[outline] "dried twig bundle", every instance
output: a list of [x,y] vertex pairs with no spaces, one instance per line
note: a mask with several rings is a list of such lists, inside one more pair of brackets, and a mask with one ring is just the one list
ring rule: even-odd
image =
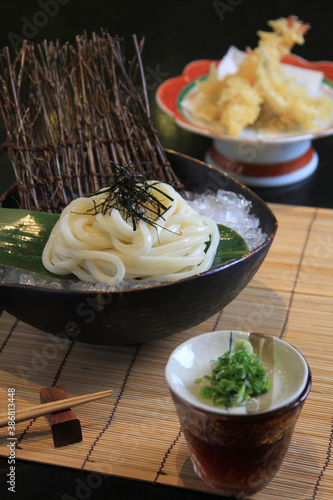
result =
[[111,183],[117,177],[117,170],[114,165],[130,165],[148,178],[170,183],[178,190],[181,186],[167,159],[151,121],[141,55],[143,44],[134,37],[134,57],[127,63],[124,53],[124,41],[117,36],[112,38],[105,30],[99,35],[94,33],[89,40],[87,35],[76,37],[76,45],[47,42],[34,46],[26,41],[12,62],[7,47],[0,55],[0,107],[7,134],[7,139],[1,150],[6,150],[14,167],[17,180],[13,190],[20,208],[56,212],[60,212],[70,201],[78,196],[85,196]]

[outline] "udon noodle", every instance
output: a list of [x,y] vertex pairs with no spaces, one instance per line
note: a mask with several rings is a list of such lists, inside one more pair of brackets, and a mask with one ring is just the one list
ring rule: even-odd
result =
[[100,283],[114,285],[126,278],[155,279],[161,282],[168,282],[187,277],[206,270],[211,267],[219,241],[219,232],[216,223],[208,217],[200,215],[190,207],[187,203],[170,185],[148,181],[150,185],[154,184],[154,196],[160,199],[167,208],[163,215],[156,218],[152,207],[148,205],[145,208],[147,215],[154,219],[153,225],[141,219],[135,224],[124,217],[122,210],[114,208],[106,213],[93,213],[96,206],[106,195],[102,192],[91,197],[75,199],[65,208],[51,233],[42,255],[43,265],[52,273],[62,275],[73,273],[81,280],[95,284]]

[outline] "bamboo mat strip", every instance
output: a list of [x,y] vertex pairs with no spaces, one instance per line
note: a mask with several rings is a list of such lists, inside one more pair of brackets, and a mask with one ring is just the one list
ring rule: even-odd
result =
[[[234,301],[222,311],[200,325],[177,335],[141,346],[117,347],[91,346],[62,340],[34,329],[5,313],[0,317],[0,411],[7,407],[7,387],[16,387],[16,405],[22,409],[39,402],[39,388],[66,383],[68,395],[73,396],[113,388],[113,395],[106,401],[100,400],[76,408],[75,412],[81,421],[83,442],[61,448],[54,448],[49,425],[45,417],[17,424],[17,458],[80,469],[206,492],[219,496],[218,492],[206,486],[194,473],[187,449],[164,377],[164,368],[170,354],[174,348],[189,337],[213,330],[236,329],[256,331],[282,337],[301,351],[309,362],[313,377],[313,386],[296,426],[290,448],[278,474],[264,490],[252,496],[253,500],[333,500],[333,469],[331,459],[333,432],[332,356],[333,290],[333,210],[272,205],[279,222],[279,230],[266,260],[252,281]],[[0,428],[0,455],[8,455],[7,430]]]

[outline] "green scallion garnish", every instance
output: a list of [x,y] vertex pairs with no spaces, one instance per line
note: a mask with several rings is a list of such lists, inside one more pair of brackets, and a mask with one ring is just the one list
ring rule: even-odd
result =
[[[240,339],[236,342],[235,347],[217,359],[213,366],[212,375],[204,375],[203,378],[209,381],[211,385],[203,385],[200,389],[199,393],[202,398],[211,399],[216,406],[221,405],[228,407],[239,405],[248,401],[252,398],[267,392],[270,386],[270,380],[268,380],[267,375],[259,356],[253,352],[253,347],[249,341]],[[200,383],[203,379],[197,379],[194,383]]]

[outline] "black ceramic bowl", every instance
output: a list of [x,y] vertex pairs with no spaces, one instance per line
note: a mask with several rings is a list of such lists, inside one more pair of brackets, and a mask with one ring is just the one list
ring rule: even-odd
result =
[[244,195],[253,205],[252,212],[259,217],[262,229],[268,236],[263,244],[243,257],[202,273],[170,283],[132,290],[99,292],[54,290],[15,284],[0,284],[0,307],[21,320],[46,332],[93,344],[112,345],[127,345],[144,343],[174,334],[199,324],[218,312],[235,298],[251,280],[264,260],[271,245],[277,229],[277,220],[266,204],[252,192],[226,174],[201,162],[175,152],[167,152],[169,159],[174,170],[188,190],[203,192],[209,189],[216,191],[220,188]]

